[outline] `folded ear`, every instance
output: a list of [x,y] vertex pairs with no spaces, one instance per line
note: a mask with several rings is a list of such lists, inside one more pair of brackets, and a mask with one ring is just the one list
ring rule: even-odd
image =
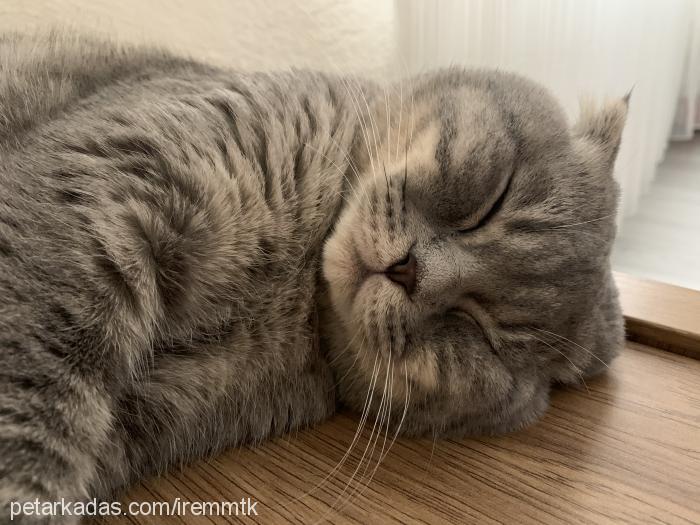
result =
[[587,142],[597,150],[603,162],[610,166],[614,163],[619,147],[628,109],[631,92],[624,97],[604,104],[600,107],[590,100],[582,100],[579,119],[572,130],[575,136]]

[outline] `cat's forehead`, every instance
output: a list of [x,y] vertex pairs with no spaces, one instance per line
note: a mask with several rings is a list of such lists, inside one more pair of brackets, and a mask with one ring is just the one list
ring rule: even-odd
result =
[[467,74],[459,77],[450,76],[427,82],[431,89],[419,88],[416,107],[418,125],[405,160],[409,173],[414,175],[409,185],[419,200],[431,203],[426,213],[445,223],[458,222],[482,206],[484,202],[491,202],[514,172],[524,164],[535,166],[543,179],[547,168],[541,164],[547,164],[552,148],[556,149],[558,158],[564,158],[569,150],[565,120],[559,117],[557,104],[545,92],[532,90],[532,86],[525,81],[496,74],[494,78],[471,77]]
[[495,161],[508,162],[512,156],[516,145],[520,138],[512,123],[513,118],[501,107],[481,91],[468,87],[462,87],[450,96],[441,97],[438,113],[440,132],[436,153],[441,171],[452,171],[469,159],[473,169],[490,167]]
[[511,134],[512,125],[508,123],[513,120],[487,93],[470,86],[456,86],[446,85],[444,90],[435,90],[415,102],[412,117],[416,123],[410,134],[412,143],[416,145],[420,151],[426,152],[430,151],[442,154],[448,150],[451,155],[463,158],[475,154],[480,154],[494,148],[496,144],[515,137]]
[[509,133],[515,140],[524,140],[534,146],[549,138],[566,133],[568,126],[563,111],[558,103],[549,92],[533,82],[517,75],[496,71],[473,71],[457,69],[446,69],[422,76],[414,83],[413,98],[418,101],[419,110],[425,115],[430,114],[436,119],[453,121],[459,129],[469,132],[475,141],[481,135],[503,132]]
[[482,91],[470,86],[450,86],[443,93],[435,93],[418,106],[418,119],[420,123],[414,134],[409,154],[409,164],[412,160],[422,166],[423,170],[440,176],[444,183],[467,171],[473,176],[497,170],[512,164],[516,150],[520,147],[521,135],[513,124],[513,118],[490,97]]

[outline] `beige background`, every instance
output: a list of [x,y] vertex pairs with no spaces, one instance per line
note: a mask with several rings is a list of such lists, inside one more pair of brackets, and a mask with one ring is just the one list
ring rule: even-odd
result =
[[395,43],[394,4],[392,0],[310,0],[297,2],[280,0],[248,1],[240,0],[76,0],[0,0],[0,31],[15,30],[24,31],[56,26],[105,34],[130,42],[154,42],[208,61],[249,69],[269,69],[293,65],[331,71],[339,70],[365,73],[375,76],[383,76],[396,66]]

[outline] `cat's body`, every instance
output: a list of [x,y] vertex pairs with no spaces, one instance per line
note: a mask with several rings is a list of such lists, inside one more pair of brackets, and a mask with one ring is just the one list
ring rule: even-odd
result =
[[110,48],[84,40],[2,42],[3,66],[17,67],[2,76],[7,85],[23,88],[14,99],[2,98],[2,112],[14,120],[3,124],[0,169],[0,348],[0,500],[78,498],[96,492],[101,495],[142,475],[244,441],[253,441],[325,418],[334,408],[335,394],[326,363],[320,360],[315,299],[322,244],[342,201],[344,155],[355,135],[352,106],[342,101],[339,84],[316,74],[234,76],[152,52],[114,54]]
[[[551,381],[569,382],[599,369],[619,344],[622,327],[607,259],[614,228],[615,188],[609,175],[622,126],[618,108],[590,117],[581,127],[578,146],[546,94],[520,78],[492,73],[450,72],[416,83],[410,94],[314,73],[237,74],[147,50],[120,50],[88,39],[9,37],[0,43],[0,502],[105,496],[145,475],[242,442],[254,441],[326,418],[335,408],[334,380],[323,354],[331,354],[342,400],[412,434],[493,432],[514,429],[535,419],[545,409]],[[539,241],[489,244],[498,248],[489,257],[521,257],[521,270],[484,271],[484,262],[461,263],[445,246],[463,241],[451,231],[466,218],[471,229],[505,191],[524,191],[511,175],[539,162],[567,172],[591,172],[579,190],[547,192],[554,184],[546,177],[522,207],[546,204],[562,211],[560,225],[591,219],[586,236],[558,245],[553,235],[541,272],[530,265]],[[485,150],[470,157],[455,118],[462,110],[448,98],[463,85],[480,96],[464,107],[479,109]],[[462,202],[447,173],[460,155],[475,159],[470,168],[475,174],[486,161],[506,174],[484,178]],[[541,213],[537,223],[520,215],[520,231],[558,228]],[[537,324],[540,338],[515,337],[518,327]],[[507,323],[483,313],[499,300]],[[383,274],[406,256],[413,270]],[[527,308],[540,310],[540,322],[525,320]],[[427,182],[435,164],[444,182]],[[503,279],[503,286],[486,291],[489,279]],[[545,117],[541,134],[527,123]],[[545,334],[559,333],[583,351]],[[352,221],[366,220],[373,226],[367,233]],[[502,103],[494,114],[483,97]],[[558,272],[573,263],[570,281]],[[477,257],[486,249],[477,243],[470,248]],[[365,335],[357,315],[369,317]],[[580,217],[575,211],[588,204],[592,208]],[[474,290],[459,292],[469,278]],[[552,283],[540,282],[549,270]]]

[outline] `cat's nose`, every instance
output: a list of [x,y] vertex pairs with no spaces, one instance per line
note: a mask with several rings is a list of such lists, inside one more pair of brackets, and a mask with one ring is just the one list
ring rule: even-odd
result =
[[384,274],[392,281],[405,287],[406,290],[409,295],[413,293],[416,285],[416,267],[417,263],[416,258],[410,250],[404,258],[386,269]]

